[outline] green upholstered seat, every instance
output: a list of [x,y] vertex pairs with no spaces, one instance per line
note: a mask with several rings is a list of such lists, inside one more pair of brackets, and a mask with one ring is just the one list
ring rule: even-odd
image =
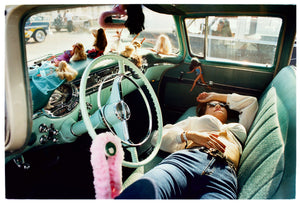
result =
[[[295,192],[296,145],[296,81],[295,68],[290,66],[283,68],[270,84],[261,96],[259,100],[259,109],[248,135],[241,158],[238,172],[239,194],[239,199],[248,199],[255,198],[259,199],[272,198],[295,198]],[[181,121],[191,116],[196,116],[196,106],[192,106],[177,121]]]
[[[270,84],[260,97],[259,102],[259,109],[250,129],[248,135],[240,161],[238,173],[239,193],[239,199],[262,199],[277,198],[286,199],[295,197],[296,141],[296,81],[295,68],[291,66],[283,68]],[[192,116],[196,116],[196,108],[195,106],[188,109],[177,121],[178,122]],[[163,157],[160,153],[155,160],[143,168],[145,173],[152,168],[162,160]],[[126,183],[128,185],[142,175],[142,172],[131,181]]]
[[238,174],[239,190],[239,198],[244,199],[260,199],[277,198],[286,199],[295,197],[296,142],[296,81],[295,68],[290,66],[281,70],[277,76],[273,80],[261,96],[259,102],[259,109],[256,117],[249,132],[241,158]]
[[183,115],[176,121],[179,122],[188,118],[189,117],[196,116],[196,111],[197,107],[195,106],[193,106],[191,107],[185,111]]
[[284,167],[284,145],[287,133],[288,118],[288,114],[285,107],[277,96],[276,89],[272,87],[266,93],[260,100],[258,113],[249,132],[240,161],[240,165],[238,173],[239,193],[239,198],[270,198],[276,191],[282,178]]

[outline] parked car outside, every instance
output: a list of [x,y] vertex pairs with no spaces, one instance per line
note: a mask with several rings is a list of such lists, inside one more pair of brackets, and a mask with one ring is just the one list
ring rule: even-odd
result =
[[[74,15],[73,18],[73,31],[85,31],[89,29],[92,23],[92,17],[84,15]],[[62,30],[60,29],[67,29],[67,22],[63,17],[59,16],[57,16],[52,24],[52,27],[58,32]]]
[[37,42],[43,42],[46,38],[47,34],[51,33],[50,32],[50,24],[45,17],[41,16],[33,16],[27,20],[25,24],[25,38],[26,42],[31,38],[32,38]]

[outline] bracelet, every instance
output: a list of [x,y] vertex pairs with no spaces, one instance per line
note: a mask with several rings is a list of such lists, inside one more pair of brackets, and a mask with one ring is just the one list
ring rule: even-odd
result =
[[182,134],[184,140],[187,141],[188,141],[187,136],[186,138],[186,134],[185,130]]

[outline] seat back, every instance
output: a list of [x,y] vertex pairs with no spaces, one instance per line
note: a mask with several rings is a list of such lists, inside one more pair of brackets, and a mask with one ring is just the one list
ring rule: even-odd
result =
[[241,158],[238,172],[239,194],[239,198],[244,199],[258,199],[279,198],[283,199],[295,197],[295,179],[296,157],[296,79],[294,67],[286,67],[280,71],[278,75],[273,80],[261,96],[259,102],[259,109],[248,135]]

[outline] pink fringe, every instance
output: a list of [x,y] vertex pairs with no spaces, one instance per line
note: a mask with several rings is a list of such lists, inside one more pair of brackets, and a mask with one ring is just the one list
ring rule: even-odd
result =
[[[96,199],[110,199],[114,198],[120,194],[122,186],[122,162],[124,157],[124,153],[122,147],[120,139],[109,132],[107,132],[98,135],[93,141],[91,147],[91,163],[93,168],[94,182],[95,191],[96,195]],[[116,154],[113,156],[106,156],[106,152],[105,147],[108,142],[112,142],[116,147]]]

